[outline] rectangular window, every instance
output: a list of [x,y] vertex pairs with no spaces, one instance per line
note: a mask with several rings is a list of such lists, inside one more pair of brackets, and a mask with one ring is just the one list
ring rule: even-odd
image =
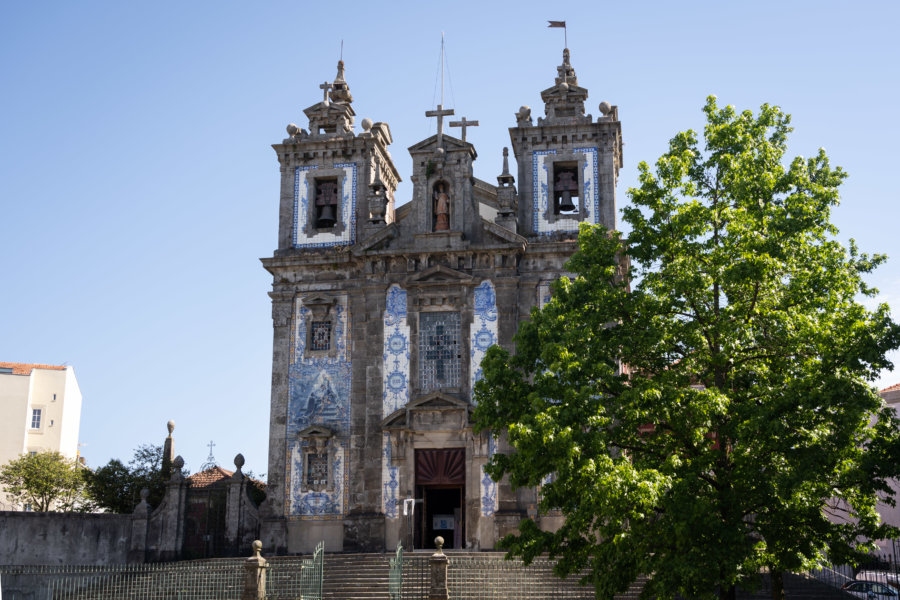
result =
[[310,351],[329,351],[331,348],[331,343],[332,323],[329,319],[325,321],[310,321]]
[[578,202],[580,196],[578,182],[578,163],[554,163],[553,167],[554,173],[554,181],[553,185],[554,195],[554,214],[573,214],[579,211]]
[[460,314],[456,312],[426,312],[420,314],[419,325],[419,372],[420,386],[422,390],[431,390],[459,387],[461,377],[462,353],[460,330]]
[[41,428],[42,409],[32,409],[31,429],[35,430]]
[[315,228],[320,229],[326,229],[334,227],[338,219],[338,185],[337,178],[316,178],[315,183],[314,210],[315,220]]
[[307,454],[307,486],[325,486],[328,482],[328,457],[327,453],[313,454]]

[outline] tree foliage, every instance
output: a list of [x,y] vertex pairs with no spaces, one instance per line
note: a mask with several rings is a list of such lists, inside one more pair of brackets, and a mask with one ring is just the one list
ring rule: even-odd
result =
[[540,510],[560,509],[566,518],[559,532],[543,532],[529,520],[505,544],[527,560],[546,550],[559,559],[558,571],[565,574],[587,568],[600,597],[610,598],[642,574],[649,577],[644,597],[732,597],[736,584],[752,582],[762,566],[777,572],[810,567],[827,557],[841,561],[866,548],[859,535],[873,540],[895,532],[881,524],[875,509],[877,497],[891,495],[887,479],[900,473],[897,422],[870,384],[889,363],[885,353],[900,346],[900,330],[884,304],[868,311],[858,299],[874,293],[861,278],[884,260],[838,244],[830,217],[845,172],[832,166],[822,149],[813,158],[784,161],[790,118],[776,107],[763,104],[758,114],[719,107],[712,96],[704,108],[707,120],[702,142],[692,130],[677,134],[653,169],[641,162],[639,187],[628,190],[633,205],[623,211],[632,232],[625,241],[619,233],[582,225],[578,250],[566,266],[575,277],[560,279],[549,304],[520,326],[513,355],[498,346],[490,349],[482,363],[484,378],[476,385],[477,427],[505,433],[511,451],[494,456],[487,470],[496,480],[507,474],[513,486],[537,486],[551,473],[554,481],[540,487]]
[[84,509],[84,469],[74,460],[54,451],[44,451],[33,454],[25,454],[0,467],[0,483],[9,497],[17,504],[23,507],[28,506],[35,511],[43,512],[53,510],[65,512]]
[[[88,478],[88,492],[92,500],[98,507],[111,512],[122,513],[131,513],[140,501],[140,491],[144,488],[149,489],[148,503],[153,507],[159,506],[165,493],[165,486],[171,474],[171,462],[165,460],[162,445],[143,444],[135,449],[133,457],[127,466],[117,459],[112,459],[105,465],[96,469]],[[185,469],[184,474],[189,474]]]

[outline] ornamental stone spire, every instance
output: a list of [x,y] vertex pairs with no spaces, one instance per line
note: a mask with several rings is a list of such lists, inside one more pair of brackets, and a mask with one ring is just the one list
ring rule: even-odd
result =
[[344,76],[344,62],[339,59],[337,66],[337,73],[334,81],[332,84],[332,89],[330,93],[331,100],[336,103],[344,103],[348,104],[352,103],[352,96]]

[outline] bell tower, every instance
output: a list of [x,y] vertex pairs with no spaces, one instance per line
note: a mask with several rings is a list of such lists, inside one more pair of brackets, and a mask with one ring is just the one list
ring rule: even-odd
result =
[[562,64],[558,66],[554,85],[541,92],[546,114],[534,124],[529,106],[522,106],[516,116],[517,126],[509,129],[513,148],[519,169],[518,233],[527,236],[573,236],[581,222],[604,225],[609,228],[616,228],[616,209],[615,188],[619,169],[622,164],[622,136],[616,107],[604,101],[598,106],[602,115],[595,120],[584,110],[589,91],[579,86],[575,71],[570,62],[569,50],[564,48]]
[[345,78],[343,61],[339,61],[335,80],[318,85],[324,95],[322,101],[303,110],[309,121],[308,130],[293,124],[287,126],[288,138],[273,146],[278,155],[282,173],[278,254],[298,249],[354,245],[372,224],[392,223],[394,216],[394,193],[400,178],[387,149],[392,140],[388,124],[362,119],[362,133],[354,134],[355,112],[352,106],[353,99]]

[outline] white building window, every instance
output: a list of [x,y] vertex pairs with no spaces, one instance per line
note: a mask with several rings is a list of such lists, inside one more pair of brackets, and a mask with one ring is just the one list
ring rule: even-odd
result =
[[37,430],[41,428],[42,409],[32,409],[31,430]]

